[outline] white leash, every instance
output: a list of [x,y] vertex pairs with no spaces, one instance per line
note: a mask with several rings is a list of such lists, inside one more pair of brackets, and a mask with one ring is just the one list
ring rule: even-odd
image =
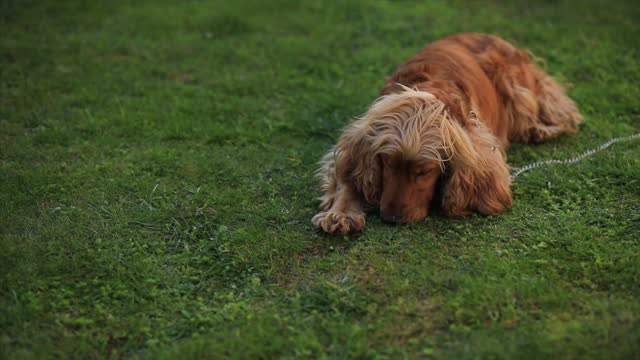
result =
[[606,142],[594,149],[591,149],[575,157],[566,159],[554,159],[536,162],[527,165],[517,169],[513,171],[511,175],[511,179],[514,180],[521,174],[528,171],[536,168],[558,164],[571,164],[576,163],[590,156],[607,148],[613,144],[618,142],[625,141],[630,141],[636,138],[640,137],[640,132],[632,135],[627,136],[615,137]]

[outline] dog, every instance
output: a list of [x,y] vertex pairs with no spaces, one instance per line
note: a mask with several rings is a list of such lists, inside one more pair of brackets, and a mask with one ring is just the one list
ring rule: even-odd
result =
[[365,210],[378,207],[382,220],[392,223],[408,223],[425,219],[436,198],[444,216],[456,217],[474,214],[493,215],[503,213],[512,204],[511,179],[505,153],[511,143],[539,143],[566,134],[575,133],[582,118],[576,106],[557,82],[536,65],[529,54],[496,36],[473,33],[466,33],[447,37],[428,45],[398,68],[386,80],[379,97],[362,117],[358,118],[346,128],[335,146],[322,158],[319,173],[322,182],[320,212],[312,218],[312,223],[328,234],[347,234],[362,230],[365,225]]

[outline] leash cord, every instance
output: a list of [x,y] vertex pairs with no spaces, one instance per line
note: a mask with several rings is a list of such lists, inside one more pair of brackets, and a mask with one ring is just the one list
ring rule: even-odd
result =
[[519,168],[513,171],[511,175],[511,179],[514,180],[523,173],[536,168],[558,164],[571,164],[576,163],[601,151],[618,142],[623,142],[630,141],[636,138],[640,137],[640,133],[635,133],[635,134],[627,136],[614,137],[596,148],[588,150],[575,157],[566,159],[554,159],[535,162]]

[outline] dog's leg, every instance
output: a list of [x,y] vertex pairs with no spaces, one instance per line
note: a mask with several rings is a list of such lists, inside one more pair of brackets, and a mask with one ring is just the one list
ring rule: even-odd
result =
[[502,95],[506,112],[510,127],[509,138],[510,142],[538,143],[555,138],[563,134],[575,133],[581,120],[581,116],[572,100],[566,94],[562,87],[551,77],[531,63],[514,65],[508,70],[500,74],[496,82],[498,90]]
[[321,199],[321,212],[313,217],[312,223],[327,233],[334,234],[346,234],[362,230],[365,224],[365,215],[361,198],[352,184],[342,176],[337,176],[335,161],[333,157],[333,151],[331,151],[323,158],[320,173],[322,180],[322,190],[324,193]]
[[531,138],[535,142],[540,142],[551,139],[563,134],[567,134],[576,133],[578,124],[583,120],[575,104],[566,94],[564,90],[555,80],[540,69],[535,68],[534,73],[536,77],[536,82],[538,86],[538,94],[537,99],[539,111],[538,114],[538,123],[536,127],[537,133]]
[[521,142],[526,143],[530,141],[531,135],[537,127],[539,106],[534,95],[529,89],[518,84],[514,83],[515,79],[505,77],[503,91],[508,94],[504,98],[504,106],[509,126],[509,138],[510,142]]

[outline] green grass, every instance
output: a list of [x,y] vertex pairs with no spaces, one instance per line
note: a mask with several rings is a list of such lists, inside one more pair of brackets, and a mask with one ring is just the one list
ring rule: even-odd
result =
[[632,2],[567,1],[562,3],[423,1],[185,1],[2,1],[0,5],[0,357],[5,358],[274,358],[600,358],[638,358],[640,354],[640,141],[621,143],[576,165],[540,169],[521,176],[514,185],[514,207],[502,216],[449,219],[435,216],[412,226],[391,227],[371,214],[365,233],[343,238],[324,237],[309,224],[317,209],[318,183],[313,174],[320,156],[334,143],[349,119],[364,112],[383,84],[383,77],[428,42],[455,32],[473,31],[497,34],[545,58],[547,71],[574,88],[570,92],[586,118],[579,134],[538,146],[513,146],[509,161],[514,167],[542,159],[573,156],[614,136],[634,134],[640,127],[640,7]]

